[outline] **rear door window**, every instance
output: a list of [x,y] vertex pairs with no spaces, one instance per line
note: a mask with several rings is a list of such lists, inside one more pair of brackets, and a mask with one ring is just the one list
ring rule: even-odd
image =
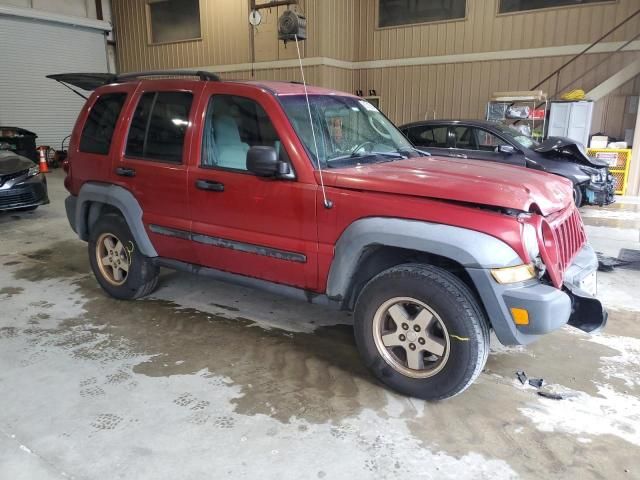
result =
[[458,126],[453,129],[455,144],[455,148],[460,149],[473,150],[477,150],[478,148],[477,142],[475,134],[475,129],[470,127],[462,126]]
[[409,129],[408,133],[408,137],[411,142],[416,145],[434,148],[447,148],[447,142],[448,126],[438,126],[436,127],[414,127]]
[[141,96],[132,120],[127,141],[126,156],[173,163],[182,163],[184,142],[186,130],[189,125],[189,116],[193,95],[189,92],[147,92]]
[[82,132],[79,147],[81,152],[103,155],[108,155],[116,124],[127,96],[127,93],[112,93],[100,96],[91,108]]

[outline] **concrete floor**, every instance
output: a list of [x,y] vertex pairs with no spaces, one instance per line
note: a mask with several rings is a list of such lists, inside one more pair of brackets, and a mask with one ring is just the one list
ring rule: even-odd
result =
[[[63,212],[62,172],[49,174],[51,204],[32,213],[0,214],[0,479],[139,479],[254,478],[275,479],[452,478],[640,478],[640,272],[622,269],[600,274],[599,293],[611,311],[607,332],[594,337],[566,328],[527,348],[505,348],[494,342],[486,369],[474,386],[458,397],[435,405],[399,396],[380,386],[361,365],[352,339],[348,316],[199,277],[166,271],[153,298],[123,303],[104,296],[89,270],[86,245],[74,238]],[[597,250],[616,256],[621,248],[639,249],[640,203],[629,198],[606,209],[584,209],[589,236]],[[514,379],[516,369],[544,379],[555,389],[570,393],[566,400],[543,399]]]

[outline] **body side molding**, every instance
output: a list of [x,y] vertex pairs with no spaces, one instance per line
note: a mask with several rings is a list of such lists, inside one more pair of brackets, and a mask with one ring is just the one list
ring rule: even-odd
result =
[[255,244],[231,240],[219,237],[215,237],[194,232],[190,232],[173,228],[150,224],[149,229],[154,233],[189,240],[211,246],[223,248],[264,256],[275,258],[281,260],[299,263],[306,263],[307,257],[300,253],[277,249]]

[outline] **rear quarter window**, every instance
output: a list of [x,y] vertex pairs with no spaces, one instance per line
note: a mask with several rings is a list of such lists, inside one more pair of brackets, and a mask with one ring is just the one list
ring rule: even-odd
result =
[[92,106],[82,131],[79,147],[80,152],[104,155],[108,154],[115,129],[117,121],[127,96],[127,93],[111,93],[100,96]]

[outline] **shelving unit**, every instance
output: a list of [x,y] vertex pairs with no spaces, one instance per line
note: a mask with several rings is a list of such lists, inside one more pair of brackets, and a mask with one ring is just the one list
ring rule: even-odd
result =
[[[519,127],[523,133],[537,140],[542,140],[545,136],[548,101],[547,95],[542,91],[515,91],[513,92],[498,92],[494,93],[487,105],[486,116],[486,120],[500,122]],[[514,118],[509,115],[509,109],[520,107],[529,107],[529,115],[525,118]]]

